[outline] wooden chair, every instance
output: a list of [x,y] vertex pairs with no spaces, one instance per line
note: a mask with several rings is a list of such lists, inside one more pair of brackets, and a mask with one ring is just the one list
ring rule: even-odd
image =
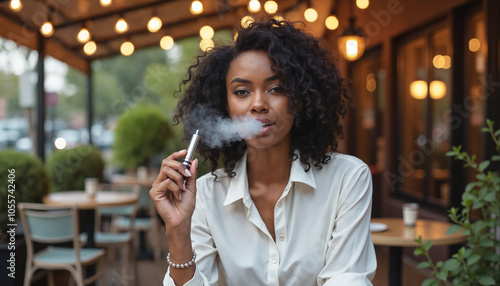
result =
[[[120,285],[128,285],[130,281],[137,279],[137,274],[135,260],[135,240],[134,231],[135,219],[137,211],[138,203],[134,203],[126,205],[113,207],[101,207],[96,210],[95,234],[94,239],[96,247],[106,248],[110,259],[116,254],[116,250],[120,250],[121,256],[121,273],[107,273],[109,277],[107,277],[108,282],[114,279]],[[102,226],[104,217],[110,217],[112,222],[121,217],[126,218],[131,222],[128,228],[119,230],[115,228],[107,229]],[[114,191],[129,193],[133,193],[139,197],[138,191],[130,188],[118,188],[101,186],[101,189],[108,189]],[[82,236],[82,241],[86,240],[86,236]],[[116,261],[114,258],[110,261]]]
[[[53,270],[65,270],[69,271],[78,286],[86,285],[95,281],[103,274],[105,265],[104,262],[105,253],[103,249],[85,248],[81,248],[79,239],[78,214],[76,207],[66,207],[29,203],[19,203],[18,208],[22,225],[24,229],[27,248],[27,259],[24,286],[30,285],[34,275],[37,270],[48,270],[48,275],[49,285],[54,285]],[[85,277],[84,267],[97,263],[97,269],[96,273],[89,277]],[[34,253],[34,242],[49,245],[42,250]],[[62,243],[71,243],[71,247],[57,246]]]
[[[161,241],[163,237],[160,228],[160,224],[158,219],[158,215],[147,190],[143,189],[138,185],[128,185],[133,187],[135,191],[139,193],[138,209],[143,215],[135,218],[135,223],[133,227],[136,236],[141,238],[136,240],[139,244],[140,251],[145,252],[146,250],[146,246],[145,235],[148,233],[150,241],[149,242],[153,248],[155,261],[159,261],[161,256]],[[111,226],[114,230],[120,231],[130,229],[131,222],[129,218],[122,216],[113,220]],[[121,183],[120,186],[124,186]]]

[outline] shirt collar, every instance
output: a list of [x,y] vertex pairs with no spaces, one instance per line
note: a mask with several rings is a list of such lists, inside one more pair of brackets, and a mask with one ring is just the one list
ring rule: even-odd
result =
[[[224,207],[232,203],[241,199],[243,200],[245,204],[249,203],[251,199],[248,190],[248,182],[246,169],[247,163],[247,153],[245,153],[236,165],[233,171],[237,174],[234,177],[230,178],[230,182],[226,198],[224,202]],[[298,159],[292,162],[291,171],[289,182],[302,183],[308,186],[313,190],[316,188],[315,180],[312,167],[307,173],[304,168]]]

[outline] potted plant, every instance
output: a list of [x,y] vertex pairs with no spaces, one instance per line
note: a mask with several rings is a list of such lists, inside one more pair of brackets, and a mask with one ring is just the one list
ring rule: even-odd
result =
[[93,177],[98,179],[101,183],[103,180],[105,164],[100,152],[97,148],[91,145],[81,145],[71,149],[56,150],[47,160],[47,166],[53,187],[53,191],[84,190],[84,184],[85,178]]
[[41,203],[44,196],[49,193],[49,178],[45,168],[41,160],[36,156],[12,150],[1,150],[0,155],[0,200],[2,203],[0,205],[0,261],[7,263],[7,267],[1,267],[0,272],[0,285],[22,285],[26,260],[26,252],[22,230],[17,220],[17,203],[22,202],[28,202]]
[[[446,155],[465,162],[464,167],[472,168],[477,171],[476,180],[468,184],[462,196],[461,208],[454,207],[449,210],[449,216],[454,224],[448,229],[447,234],[461,232],[467,236],[467,243],[447,260],[434,262],[428,253],[432,245],[432,240],[422,244],[421,238],[416,240],[421,246],[416,248],[414,254],[418,256],[423,255],[427,257],[427,261],[421,262],[418,268],[429,268],[434,276],[425,280],[422,285],[500,285],[500,199],[500,175],[497,170],[491,170],[490,163],[500,161],[500,129],[494,132],[493,121],[487,120],[487,126],[482,130],[490,134],[496,146],[497,155],[493,155],[490,159],[480,162],[476,162],[476,155],[472,156],[461,150],[461,146],[455,147]],[[473,219],[473,214],[477,214],[478,219]]]
[[116,165],[125,169],[135,169],[141,166],[148,167],[153,157],[167,148],[168,142],[174,135],[171,125],[164,112],[156,106],[146,105],[139,105],[123,113],[118,120],[115,132],[115,141],[113,146],[114,162]]

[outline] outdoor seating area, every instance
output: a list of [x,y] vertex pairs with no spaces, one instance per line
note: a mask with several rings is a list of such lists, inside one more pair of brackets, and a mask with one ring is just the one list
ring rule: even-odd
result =
[[[500,285],[500,274],[492,270],[500,266],[500,204],[500,0],[460,0],[422,1],[386,0],[91,0],[64,1],[4,0],[0,4],[0,202],[0,286],[87,285],[162,285],[167,269],[189,267],[199,254],[193,247],[192,259],[171,264],[166,225],[149,193],[167,157],[180,149],[193,156],[186,162],[181,156],[173,158],[189,168],[196,158],[198,178],[210,172],[214,164],[231,174],[244,154],[251,155],[243,141],[236,147],[239,155],[210,152],[192,145],[183,131],[207,132],[184,117],[188,113],[202,126],[219,124],[210,117],[219,111],[203,110],[201,117],[188,100],[178,107],[179,99],[203,85],[193,80],[204,55],[238,41],[237,29],[264,18],[290,22],[304,34],[316,38],[332,59],[339,76],[336,96],[347,95],[340,106],[316,104],[300,90],[301,103],[283,86],[267,88],[265,94],[285,95],[289,106],[291,138],[303,111],[340,115],[333,142],[323,149],[354,156],[367,165],[366,176],[370,181],[371,202],[365,213],[371,212],[369,237],[375,249],[377,268],[371,283],[376,286],[445,285]],[[239,78],[229,81],[228,71],[224,71],[225,110],[228,122],[240,120],[229,109],[243,110],[243,89],[230,91],[231,83],[253,84],[252,80]],[[249,214],[257,209],[241,194],[249,219],[259,229],[269,230],[265,217],[278,224],[277,215],[286,198],[278,196],[269,213],[259,211],[259,224]],[[293,226],[273,227],[268,237],[275,242],[278,255],[290,242],[288,232]],[[180,200],[190,176],[167,166],[168,171],[183,178],[177,192],[167,193],[167,199]],[[302,178],[288,181],[284,197],[300,188],[320,185]],[[327,252],[336,247],[327,243],[322,257],[300,260],[294,267],[305,269],[318,261],[328,262]],[[267,59],[275,75],[264,80],[270,86],[283,72],[277,66],[281,59]],[[281,123],[258,118],[259,136]],[[197,223],[213,227],[215,219],[192,216]],[[301,88],[316,93],[326,92],[303,80]],[[202,96],[222,106],[213,95],[217,82]],[[269,254],[269,270],[283,261],[273,257]],[[292,206],[286,204],[286,214],[297,219]],[[207,226],[196,234],[215,236]],[[222,200],[224,208],[235,207],[229,198]],[[218,274],[218,285],[226,285],[222,270]],[[361,183],[350,179],[338,189]],[[232,105],[228,103],[234,94],[240,97]],[[214,244],[215,257],[223,247]],[[217,73],[203,70],[207,78]],[[248,140],[237,130],[238,140]],[[320,160],[312,152],[308,160]],[[170,249],[180,251],[173,240]],[[246,51],[234,56],[229,65]],[[202,211],[222,214],[208,208]],[[318,180],[309,170],[304,173]],[[347,240],[364,240],[356,236]],[[316,144],[306,140],[300,144]]]

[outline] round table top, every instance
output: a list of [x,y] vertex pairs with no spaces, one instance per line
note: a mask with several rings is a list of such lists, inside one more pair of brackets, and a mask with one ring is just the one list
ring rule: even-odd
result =
[[412,227],[404,225],[402,218],[375,218],[370,221],[373,223],[382,223],[387,225],[387,230],[376,232],[371,232],[372,240],[375,245],[392,246],[396,246],[405,247],[407,246],[416,247],[420,245],[414,241],[421,235],[423,243],[429,240],[432,240],[432,245],[450,245],[464,242],[468,239],[460,232],[448,235],[445,233],[452,224],[445,222],[429,220],[417,220],[416,225]]
[[101,191],[97,192],[96,196],[92,198],[87,195],[84,191],[65,191],[63,192],[52,193],[43,197],[43,202],[46,204],[66,206],[71,205],[76,205],[77,209],[93,209],[99,207],[117,206],[130,204],[138,201],[138,197],[134,194],[130,193],[123,193],[108,191]]
[[121,184],[125,184],[138,185],[146,187],[151,187],[154,182],[156,178],[157,177],[152,177],[140,178],[136,176],[128,175],[116,175],[112,176],[111,181],[112,183]]

